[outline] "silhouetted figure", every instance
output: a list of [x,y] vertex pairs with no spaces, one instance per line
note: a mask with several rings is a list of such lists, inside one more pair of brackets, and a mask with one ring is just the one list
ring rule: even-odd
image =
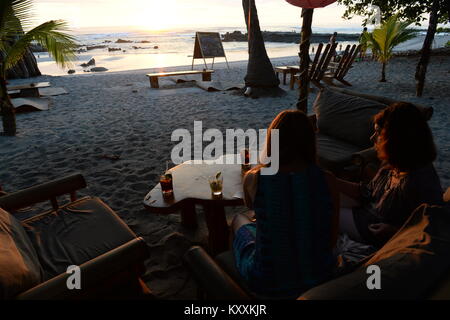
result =
[[337,32],[334,32],[330,39],[330,41],[329,41],[332,46],[335,42],[336,43],[337,36]]

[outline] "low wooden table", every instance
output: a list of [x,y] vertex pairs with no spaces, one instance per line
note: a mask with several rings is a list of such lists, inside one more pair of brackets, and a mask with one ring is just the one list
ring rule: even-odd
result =
[[292,82],[292,78],[299,70],[299,66],[277,66],[279,67],[275,67],[274,69],[277,75],[281,74],[279,73],[283,74],[283,85],[286,85],[286,80],[287,74],[289,74],[291,78],[291,82]]
[[39,90],[39,88],[43,88],[50,87],[50,83],[48,82],[39,82],[35,83],[32,83],[20,85],[11,86],[7,86],[8,94],[14,95],[14,91],[19,91],[18,96],[19,97],[40,97]]
[[[213,161],[203,161],[203,163],[197,163],[193,161],[188,161],[171,169],[174,193],[172,197],[168,198],[164,198],[162,194],[161,187],[159,183],[148,193],[143,202],[145,208],[150,212],[160,214],[170,214],[180,210],[182,219],[182,224],[187,227],[193,228],[197,227],[197,219],[195,209],[195,205],[203,205],[205,212],[205,218],[208,230],[208,238],[210,248],[213,254],[217,254],[228,249],[229,235],[229,228],[226,219],[224,206],[239,206],[244,204],[243,195],[241,164],[214,164]],[[215,175],[218,171],[222,172],[223,178],[223,195],[221,199],[214,199],[211,194],[208,179],[209,176]],[[240,155],[227,155],[222,158],[224,161],[232,159]]]
[[204,69],[206,70],[194,70],[186,71],[168,72],[156,73],[148,74],[145,76],[149,77],[150,83],[151,88],[159,88],[159,84],[158,79],[159,77],[180,76],[192,75],[197,74],[202,74],[202,81],[211,81],[211,74],[214,73],[214,70],[208,70]]

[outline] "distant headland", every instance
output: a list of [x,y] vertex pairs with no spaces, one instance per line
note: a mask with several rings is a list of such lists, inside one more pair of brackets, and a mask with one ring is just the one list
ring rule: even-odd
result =
[[[265,42],[271,42],[296,43],[300,43],[300,33],[294,32],[281,32],[261,31]],[[233,32],[228,32],[222,35],[222,41],[226,42],[239,41],[247,41],[248,34],[240,31],[235,31]],[[313,33],[310,39],[310,43],[321,43],[328,42],[333,34],[330,33]],[[337,37],[337,41],[359,41],[359,34],[343,33],[338,33]]]

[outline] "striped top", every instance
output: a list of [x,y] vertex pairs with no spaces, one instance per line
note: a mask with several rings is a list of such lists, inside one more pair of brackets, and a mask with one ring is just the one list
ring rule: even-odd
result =
[[253,205],[256,215],[256,236],[253,244],[247,239],[235,239],[234,249],[245,253],[237,258],[238,269],[247,281],[249,286],[255,293],[275,297],[297,297],[303,292],[327,280],[330,276],[335,263],[331,245],[333,208],[331,198],[323,172],[316,166],[311,166],[301,172],[289,173],[280,173],[270,176],[259,175],[256,194]]

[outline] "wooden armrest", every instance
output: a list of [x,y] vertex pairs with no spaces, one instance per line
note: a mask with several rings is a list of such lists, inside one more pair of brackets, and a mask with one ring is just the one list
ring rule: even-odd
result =
[[208,299],[219,300],[248,300],[250,298],[236,282],[199,246],[194,246],[188,250],[184,257],[184,261],[193,275],[196,281],[202,289],[206,292]]
[[377,154],[377,153],[374,147],[372,147],[352,154],[352,163],[358,166],[365,166],[367,163],[374,162],[378,161]]
[[94,291],[98,289],[97,287],[120,272],[135,269],[136,277],[138,277],[140,272],[136,268],[148,258],[149,254],[147,246],[142,238],[136,238],[79,266],[81,278],[81,290],[74,289],[70,291],[67,287],[67,280],[72,274],[63,273],[43,283],[20,294],[16,298],[20,300],[35,300],[58,299],[73,299],[79,297],[86,297],[90,291]]
[[450,202],[450,187],[448,187],[443,196],[444,203],[445,202]]
[[0,207],[7,211],[13,211],[60,196],[66,194],[74,194],[75,191],[87,187],[84,177],[80,174],[74,174],[69,176],[68,176],[45,183],[41,184],[25,189],[16,192],[10,193],[0,197]]

